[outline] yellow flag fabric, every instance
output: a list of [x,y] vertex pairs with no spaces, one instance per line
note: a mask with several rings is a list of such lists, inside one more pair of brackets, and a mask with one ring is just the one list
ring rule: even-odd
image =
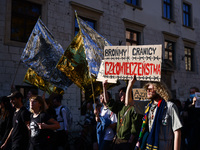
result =
[[64,54],[59,61],[57,65],[57,68],[61,71],[74,83],[83,90],[85,86],[91,83],[90,80],[89,72],[85,55],[83,43],[83,39],[81,35],[81,34],[80,30],[73,40],[64,53]]
[[[74,38],[71,43],[65,51],[64,54],[59,61],[57,65],[57,68],[61,71],[74,83],[85,92],[87,98],[92,98],[93,93],[95,97],[99,95],[102,91],[102,83],[96,81],[100,66],[103,56],[104,46],[111,46],[111,43],[93,29],[85,22],[82,19],[78,18],[79,26],[80,28],[78,33]],[[117,84],[113,84],[108,87],[119,85]],[[92,91],[92,86],[94,87],[94,91]]]
[[47,91],[50,95],[53,91],[53,93],[61,94],[64,94],[64,90],[55,86],[48,82],[42,79],[43,78],[39,76],[35,71],[30,68],[27,71],[27,72],[24,78],[24,82],[38,87],[40,89],[44,91]]

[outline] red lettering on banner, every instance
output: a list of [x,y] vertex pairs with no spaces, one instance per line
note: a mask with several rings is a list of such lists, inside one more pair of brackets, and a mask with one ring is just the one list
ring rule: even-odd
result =
[[[109,75],[109,73],[110,67],[108,66],[112,66],[111,65],[112,62],[105,62],[105,75]],[[109,69],[106,68],[108,67]]]
[[142,70],[143,66],[142,68],[142,63],[138,63],[138,76],[143,76],[143,68]]
[[137,75],[136,74],[135,72],[137,67],[136,63],[133,63],[133,69],[131,74],[133,75]]
[[136,75],[140,76],[149,75],[160,75],[161,73],[161,68],[160,64],[147,63],[143,62],[122,62],[124,63],[118,62],[105,62],[105,75]]
[[110,68],[110,73],[114,75],[114,62],[112,62],[111,69]]
[[149,75],[150,74],[149,63],[147,63],[146,66],[146,75]]
[[160,64],[156,64],[155,66],[154,64],[154,71],[156,74],[160,74]]

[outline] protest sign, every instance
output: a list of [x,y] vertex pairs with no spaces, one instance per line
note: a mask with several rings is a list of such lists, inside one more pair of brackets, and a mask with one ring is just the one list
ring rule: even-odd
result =
[[195,96],[197,100],[196,99],[195,108],[200,108],[200,92],[195,92]]
[[145,89],[141,88],[137,88],[133,89],[133,100],[143,100],[147,99],[147,93]]
[[104,70],[104,77],[114,79],[114,78],[121,79],[131,79],[133,75],[136,75],[137,80],[146,81],[157,81],[159,82],[161,78],[161,73],[162,53],[162,45],[140,45],[138,46],[105,46],[104,51],[104,63],[105,61]]
[[105,71],[104,68],[104,60],[102,60],[99,71],[96,81],[103,82],[105,80],[107,80],[108,83],[117,83],[117,79],[104,78],[103,76]]

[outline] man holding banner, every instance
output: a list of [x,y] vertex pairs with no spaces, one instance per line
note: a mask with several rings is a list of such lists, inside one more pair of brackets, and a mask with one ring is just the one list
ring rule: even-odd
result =
[[117,115],[117,120],[116,139],[113,144],[114,144],[113,150],[132,150],[136,143],[139,132],[139,129],[142,122],[142,116],[137,114],[133,106],[125,106],[124,101],[125,103],[125,99],[126,87],[122,88],[119,90],[119,94],[120,102],[118,102],[108,98],[107,89],[107,81],[106,79],[103,83],[103,92],[106,104],[111,111]]
[[[171,95],[168,89],[164,83],[160,82],[148,82],[144,87],[147,91],[147,98],[151,100],[147,105],[146,108],[142,125],[138,141],[136,145],[136,149],[153,149],[172,150],[172,149],[176,150],[180,150],[181,138],[181,129],[182,125],[179,116],[178,110],[175,104],[171,102],[167,101],[170,99],[170,95]],[[133,85],[136,81],[134,77],[133,79],[129,80],[129,82],[127,90],[127,97],[126,102],[130,105],[135,105],[130,92],[132,89]]]

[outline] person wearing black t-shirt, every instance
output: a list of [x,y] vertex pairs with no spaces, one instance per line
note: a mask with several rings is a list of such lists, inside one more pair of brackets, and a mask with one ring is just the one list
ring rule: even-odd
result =
[[45,149],[49,150],[53,150],[53,148],[52,141],[54,137],[51,136],[54,129],[55,130],[60,128],[60,127],[59,123],[48,115],[48,114],[44,112],[44,101],[41,96],[36,96],[38,97],[34,97],[30,98],[30,110],[32,113],[30,122],[30,126],[29,126],[31,133],[30,141],[30,145],[29,150],[45,150]]
[[28,149],[29,141],[29,134],[27,126],[29,124],[30,118],[30,113],[23,105],[22,101],[23,97],[21,93],[17,91],[16,91],[7,97],[11,98],[10,99],[10,101],[13,106],[16,109],[14,113],[13,120],[13,126],[7,138],[3,144],[2,144],[1,148],[4,149],[8,143],[11,138],[12,141],[12,150],[26,150]]

